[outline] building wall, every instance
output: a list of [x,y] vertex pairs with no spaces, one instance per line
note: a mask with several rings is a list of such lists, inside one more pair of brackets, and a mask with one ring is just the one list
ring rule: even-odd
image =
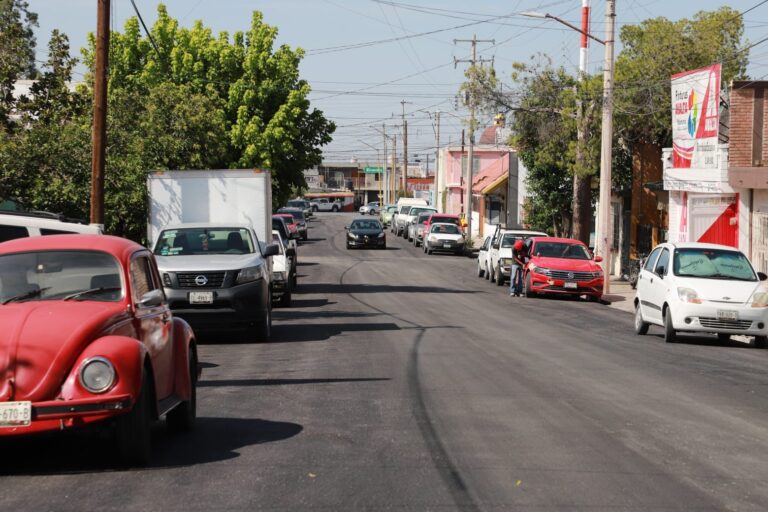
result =
[[662,149],[658,146],[651,144],[638,144],[633,147],[632,166],[632,195],[630,233],[630,258],[637,258],[638,251],[648,253],[649,249],[661,242],[660,229],[664,229],[664,211],[659,209],[659,198],[657,193],[644,185],[648,183],[658,183],[663,181]]
[[[749,88],[731,90],[731,99],[729,153],[730,165],[734,167],[752,167],[753,124],[755,89]],[[768,116],[764,116],[764,120],[768,121]],[[764,111],[766,102],[763,102]],[[763,149],[763,154],[767,150]]]

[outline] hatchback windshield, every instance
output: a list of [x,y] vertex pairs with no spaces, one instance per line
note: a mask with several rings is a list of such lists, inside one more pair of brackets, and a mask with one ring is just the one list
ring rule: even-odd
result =
[[214,228],[189,228],[165,230],[161,233],[154,250],[155,255],[164,256],[198,255],[219,254],[249,254],[254,252],[254,245],[248,230],[244,228],[236,228],[216,227]]
[[119,301],[123,295],[122,290],[121,267],[114,257],[106,253],[94,251],[46,251],[14,254],[0,256],[0,304],[5,304],[30,300],[76,300]]
[[727,250],[696,248],[680,248],[675,251],[673,264],[674,274],[680,276],[713,279],[730,279],[750,281],[756,281],[757,279],[751,266],[745,255],[740,252]]
[[569,259],[586,260],[592,259],[586,247],[582,245],[563,242],[538,242],[534,248],[534,256]]

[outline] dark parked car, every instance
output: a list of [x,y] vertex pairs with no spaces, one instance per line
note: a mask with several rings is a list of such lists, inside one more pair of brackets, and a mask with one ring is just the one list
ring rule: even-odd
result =
[[386,249],[386,236],[384,232],[383,227],[379,220],[367,218],[359,218],[353,220],[351,224],[345,228],[347,231],[346,244],[347,250],[354,247]]

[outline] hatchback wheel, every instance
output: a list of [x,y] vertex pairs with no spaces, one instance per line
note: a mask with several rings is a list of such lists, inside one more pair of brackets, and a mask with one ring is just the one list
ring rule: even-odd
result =
[[643,335],[647,334],[649,328],[649,324],[644,321],[639,302],[635,308],[634,327],[635,333],[638,335]]
[[479,261],[478,260],[477,271],[477,275],[480,279],[481,278],[483,277],[485,272],[481,266]]
[[671,311],[668,307],[665,312],[664,319],[664,339],[666,343],[675,343],[677,336],[677,334],[673,327]]
[[768,336],[755,336],[754,339],[754,346],[755,348],[764,349],[768,347]]

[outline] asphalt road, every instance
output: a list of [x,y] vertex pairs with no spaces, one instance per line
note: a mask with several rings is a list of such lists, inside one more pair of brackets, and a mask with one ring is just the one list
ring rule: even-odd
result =
[[345,250],[343,226],[352,218],[350,214],[320,214],[310,225],[310,239],[299,248],[299,289],[292,309],[275,309],[274,340],[267,344],[234,343],[226,339],[210,340],[199,349],[205,368],[199,390],[198,429],[192,434],[173,438],[159,424],[155,433],[155,462],[147,469],[122,470],[111,463],[107,441],[71,435],[3,443],[0,450],[0,510],[162,510],[166,511],[251,510],[389,510],[534,511],[767,510],[768,501],[768,377],[768,352],[709,338],[685,338],[681,344],[665,345],[656,329],[643,338],[633,335],[631,316],[599,304],[569,300],[510,298],[505,290],[475,276],[475,260],[447,255],[427,255],[389,234],[387,251]]

